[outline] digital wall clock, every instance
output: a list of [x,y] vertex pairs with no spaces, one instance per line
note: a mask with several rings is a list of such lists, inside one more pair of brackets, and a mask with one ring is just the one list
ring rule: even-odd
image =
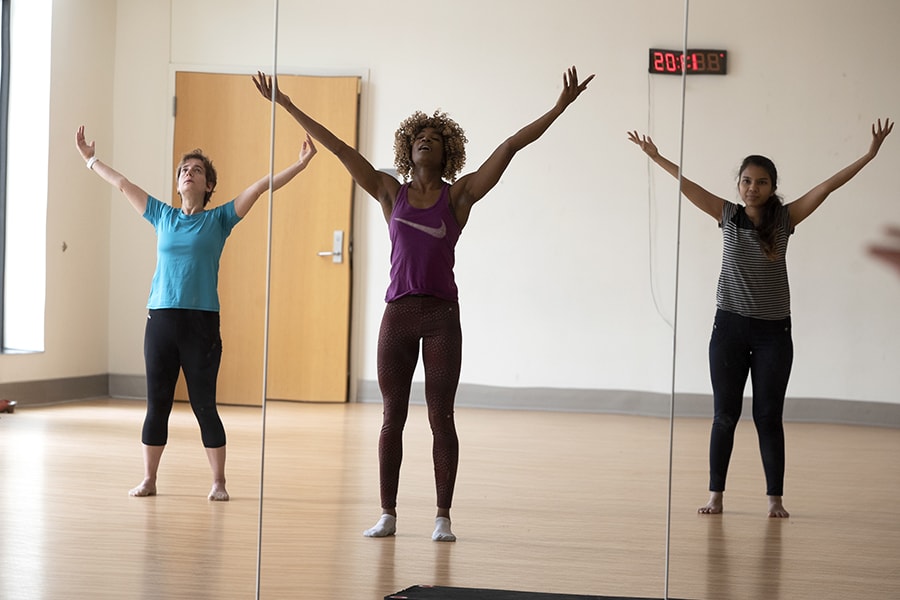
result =
[[686,54],[679,50],[670,50],[654,48],[649,48],[649,73],[654,74],[666,74],[681,75],[683,70],[687,75],[698,74],[725,75],[727,71],[727,51],[719,49],[705,49],[687,50]]

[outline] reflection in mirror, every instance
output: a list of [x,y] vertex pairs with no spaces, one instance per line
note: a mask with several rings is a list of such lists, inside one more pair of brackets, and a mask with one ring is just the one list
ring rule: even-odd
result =
[[[792,340],[792,352],[751,368],[750,384],[737,380],[735,394],[745,397],[731,452],[722,514],[698,515],[712,487],[722,487],[711,474],[720,456],[717,427],[711,428],[713,409],[711,380],[722,376],[715,360],[724,325],[714,311],[741,287],[721,252],[730,232],[747,232],[745,220],[728,220],[720,229],[704,212],[687,203],[681,220],[675,385],[677,395],[673,461],[672,544],[670,555],[671,593],[677,597],[819,598],[832,592],[873,598],[898,592],[900,579],[876,576],[855,579],[852,591],[839,581],[848,573],[879,572],[896,559],[896,539],[883,536],[884,515],[856,510],[862,496],[867,507],[888,501],[898,490],[897,467],[884,450],[900,447],[895,370],[872,367],[896,363],[900,351],[890,332],[896,331],[896,290],[889,274],[866,256],[866,246],[881,233],[885,223],[865,216],[891,214],[889,164],[898,152],[897,140],[887,136],[874,159],[828,198],[809,219],[801,208],[805,193],[849,165],[854,165],[878,144],[878,119],[893,118],[900,92],[883,74],[891,72],[898,42],[888,29],[896,19],[896,3],[872,1],[851,12],[809,0],[783,5],[771,1],[753,6],[766,25],[757,32],[738,26],[747,14],[708,0],[692,1],[688,47],[728,50],[727,76],[688,76],[683,164],[685,176],[729,203],[752,206],[757,201],[739,188],[741,159],[750,154],[766,155],[778,168],[777,190],[791,214],[791,231],[778,242],[788,246],[790,328],[781,327],[779,335]],[[784,421],[784,487],[779,489],[778,445],[757,434],[753,416],[764,433]],[[765,383],[779,372],[788,377],[783,412],[761,413],[779,393],[769,393]],[[768,308],[785,305],[788,299],[786,286],[768,288]],[[775,505],[776,518],[770,518],[770,497],[783,491],[785,512]],[[754,322],[754,331],[784,314]],[[675,147],[657,137],[661,153]],[[853,548],[861,548],[866,558],[857,562]],[[759,348],[751,357],[761,361]]]
[[[512,0],[484,6],[467,0],[450,11],[402,1],[389,13],[359,1],[309,8],[305,2],[281,1],[279,9],[278,76],[301,76],[288,95],[326,127],[336,127],[338,118],[301,97],[315,78],[359,77],[358,150],[378,170],[392,169],[394,130],[411,112],[443,110],[464,127],[468,140],[465,173],[475,171],[510,133],[539,116],[560,95],[562,71],[575,63],[583,76],[597,71],[599,77],[538,142],[517,154],[497,186],[474,209],[455,253],[465,351],[456,404],[461,460],[453,511],[458,544],[433,543],[434,487],[421,364],[414,374],[409,418],[405,432],[397,535],[382,540],[362,537],[379,511],[377,448],[381,414],[375,357],[392,249],[382,213],[364,189],[353,187],[352,217],[343,249],[351,263],[347,403],[288,402],[270,393],[267,405],[265,495],[262,530],[262,598],[304,590],[350,597],[373,593],[385,595],[418,583],[466,587],[660,596],[664,586],[668,417],[672,359],[674,216],[672,203],[648,195],[646,168],[627,145],[626,129],[646,124],[677,145],[680,117],[679,83],[647,77],[647,48],[682,41],[683,3],[673,0],[655,3],[653,20],[642,7],[621,1],[610,20],[609,7],[567,2],[563,10],[524,11]],[[274,241],[291,238],[290,256],[331,251],[336,225],[297,236],[308,207],[341,200],[316,188],[276,200]],[[328,343],[300,353],[289,340],[278,356],[270,343],[270,377],[312,352],[327,353]],[[307,274],[292,281],[292,300],[317,294],[318,279]],[[321,148],[309,170],[347,171],[331,153]],[[276,139],[301,139],[303,130],[289,117],[276,123]],[[468,43],[449,42],[441,32],[466,30]],[[316,334],[314,324],[306,324],[299,336]],[[646,30],[638,39],[623,32]],[[612,51],[626,60],[609,61]]]

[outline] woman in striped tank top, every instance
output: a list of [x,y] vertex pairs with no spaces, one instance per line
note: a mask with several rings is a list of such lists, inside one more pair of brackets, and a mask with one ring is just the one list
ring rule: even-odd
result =
[[[682,193],[694,205],[717,221],[723,233],[723,256],[716,297],[717,308],[709,348],[709,359],[714,407],[709,456],[710,468],[709,501],[697,511],[702,514],[722,513],[726,477],[733,446],[735,429],[741,414],[744,391],[749,374],[752,385],[752,408],[767,485],[768,516],[778,518],[790,517],[783,504],[785,449],[782,414],[793,357],[788,279],[785,257],[789,237],[796,226],[816,210],[831,193],[846,183],[874,158],[894,124],[887,118],[883,124],[880,119],[872,127],[872,141],[866,154],[787,205],[777,193],[777,171],[772,161],[762,156],[752,155],[745,158],[740,168],[737,188],[742,204],[729,202],[682,176]],[[679,166],[661,155],[650,137],[631,130],[628,138],[643,150],[651,160],[672,176],[678,178]]]

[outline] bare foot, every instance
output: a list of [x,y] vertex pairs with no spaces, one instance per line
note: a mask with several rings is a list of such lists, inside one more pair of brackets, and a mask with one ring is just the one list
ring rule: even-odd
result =
[[214,483],[208,496],[208,500],[213,501],[229,501],[229,495],[224,487],[224,483],[219,483]]
[[723,492],[711,492],[708,503],[698,509],[698,514],[719,514],[723,512]]
[[157,493],[155,482],[145,478],[140,485],[134,488],[129,491],[129,496],[136,497],[140,497],[155,496]]
[[781,496],[768,496],[768,517],[773,518],[788,518],[790,515],[783,505]]

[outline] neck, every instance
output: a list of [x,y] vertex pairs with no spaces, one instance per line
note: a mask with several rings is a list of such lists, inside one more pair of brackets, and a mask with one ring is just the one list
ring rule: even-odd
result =
[[182,202],[181,211],[187,215],[195,214],[203,211],[204,209],[203,199],[196,200],[189,197],[182,197]]
[[422,167],[416,167],[413,171],[410,185],[417,189],[431,189],[438,188],[443,186],[443,182],[440,171]]
[[755,207],[745,206],[745,213],[754,225],[758,226],[762,220],[764,208],[762,207]]

